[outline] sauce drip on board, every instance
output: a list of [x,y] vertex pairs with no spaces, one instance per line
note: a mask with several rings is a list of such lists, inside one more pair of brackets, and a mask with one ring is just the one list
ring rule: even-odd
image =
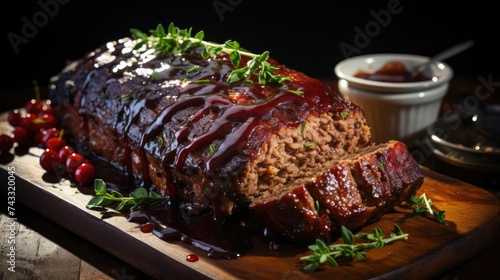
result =
[[251,231],[239,223],[231,223],[220,225],[214,221],[212,216],[209,212],[203,215],[191,216],[178,210],[178,208],[165,205],[162,207],[156,207],[153,209],[146,207],[142,207],[129,213],[128,220],[130,222],[146,225],[152,225],[152,233],[157,237],[167,242],[181,242],[192,246],[205,252],[207,257],[215,259],[236,259],[245,255],[247,251],[253,247],[250,238]]
[[195,254],[188,254],[190,255],[186,256],[186,260],[189,262],[195,262],[199,260],[199,256]]

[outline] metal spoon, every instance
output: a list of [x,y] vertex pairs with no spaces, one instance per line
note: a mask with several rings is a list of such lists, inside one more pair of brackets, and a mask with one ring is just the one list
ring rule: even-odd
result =
[[463,42],[453,46],[435,55],[427,62],[417,66],[413,68],[410,72],[408,76],[409,81],[410,80],[415,77],[420,73],[424,71],[429,68],[432,64],[438,61],[442,61],[460,53],[471,47],[474,43],[474,41],[470,40]]

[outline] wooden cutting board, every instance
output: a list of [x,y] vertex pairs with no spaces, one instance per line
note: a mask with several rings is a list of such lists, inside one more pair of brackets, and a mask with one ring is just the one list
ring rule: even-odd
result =
[[[71,187],[68,181],[48,182],[37,160],[43,150],[32,147],[27,154],[5,157],[0,165],[0,176],[3,182],[7,182],[10,169],[15,168],[15,191],[16,203],[22,203],[137,268],[158,279],[205,279],[399,279],[428,279],[433,278],[470,260],[485,249],[494,235],[500,228],[500,202],[498,198],[485,190],[449,177],[444,176],[422,167],[423,171],[426,176],[424,184],[417,194],[425,193],[437,208],[446,212],[446,226],[431,219],[418,216],[410,216],[412,210],[396,207],[394,212],[387,214],[379,221],[360,230],[364,232],[371,232],[373,227],[380,227],[386,235],[392,230],[394,224],[398,224],[404,232],[409,233],[408,240],[394,242],[382,248],[368,251],[365,262],[356,262],[343,263],[338,267],[323,266],[319,271],[308,273],[301,271],[300,257],[310,253],[306,246],[290,245],[283,245],[277,250],[270,250],[268,244],[253,239],[253,247],[243,258],[232,260],[217,260],[206,257],[205,252],[180,242],[169,243],[161,240],[151,233],[142,233],[137,224],[131,223],[123,216],[119,215],[104,219],[98,211],[89,210],[85,207],[91,196]],[[196,262],[186,262],[186,256],[193,253],[200,255],[200,260]],[[9,190],[3,186],[0,191],[6,196]],[[4,117],[2,127],[7,127]]]

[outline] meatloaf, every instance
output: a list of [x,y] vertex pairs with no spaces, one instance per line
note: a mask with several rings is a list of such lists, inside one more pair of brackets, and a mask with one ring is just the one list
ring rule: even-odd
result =
[[[279,84],[265,84],[260,82],[258,74],[254,73],[241,82],[229,82],[228,77],[236,68],[231,62],[231,56],[225,52],[207,58],[202,47],[191,47],[178,54],[160,52],[150,44],[138,45],[141,40],[131,36],[107,43],[72,62],[50,80],[49,95],[54,112],[67,137],[86,147],[97,157],[109,163],[118,170],[131,176],[142,186],[147,186],[162,194],[174,205],[187,205],[192,215],[211,210],[216,220],[223,220],[249,210],[249,205],[265,205],[263,201],[290,191],[291,187],[331,170],[339,160],[371,147],[370,132],[362,109],[344,98],[326,84],[301,72],[291,69],[271,58],[265,61],[275,69],[272,74],[288,78]],[[404,193],[399,184],[391,194],[395,196],[390,206]],[[242,55],[240,66],[249,62],[250,58]]]

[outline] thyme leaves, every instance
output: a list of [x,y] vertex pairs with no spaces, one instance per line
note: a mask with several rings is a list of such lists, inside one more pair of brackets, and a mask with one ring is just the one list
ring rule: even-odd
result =
[[447,224],[445,220],[445,211],[436,209],[433,205],[431,199],[428,199],[425,193],[424,193],[418,197],[414,196],[410,197],[404,204],[401,204],[402,207],[407,208],[413,208],[413,213],[424,216],[428,214],[432,215],[435,220],[443,224]]
[[[367,251],[374,248],[382,248],[387,244],[398,240],[407,239],[409,234],[403,232],[398,225],[395,224],[392,232],[389,237],[385,237],[381,229],[376,227],[374,228],[372,233],[361,233],[353,234],[350,230],[343,226],[341,226],[341,231],[343,243],[337,244],[332,244],[328,245],[320,239],[316,239],[316,243],[307,247],[313,252],[309,255],[300,257],[300,260],[305,263],[302,270],[309,271],[315,271],[324,264],[328,264],[331,266],[339,266],[338,260],[351,260],[356,259],[364,262]],[[357,240],[363,241],[356,243]]]
[[165,200],[166,198],[155,192],[151,191],[148,192],[145,188],[141,187],[136,189],[129,194],[129,196],[125,196],[121,193],[115,190],[108,191],[105,182],[101,179],[96,179],[94,182],[94,190],[96,195],[87,203],[86,208],[91,209],[101,207],[109,207],[114,206],[114,209],[118,211],[126,211],[133,210],[141,205],[146,205],[153,206],[158,204]]
[[[185,53],[192,47],[203,47],[202,56],[206,58],[214,58],[223,53],[228,53],[231,62],[235,68],[230,74],[227,79],[228,83],[247,82],[253,82],[250,78],[253,74],[257,75],[259,83],[264,85],[268,84],[275,85],[280,85],[284,82],[290,80],[290,77],[282,76],[278,74],[274,74],[278,68],[271,65],[269,61],[269,52],[265,51],[261,54],[255,54],[243,49],[237,41],[228,40],[223,44],[215,43],[203,40],[205,35],[204,31],[200,31],[194,34],[192,28],[186,29],[182,29],[176,26],[171,22],[166,31],[162,24],[158,24],[156,29],[151,30],[147,33],[135,28],[130,29],[131,35],[139,41],[133,49],[138,49],[150,43],[151,47],[164,54],[172,54],[176,55]],[[242,55],[250,58],[245,65],[241,66]]]

